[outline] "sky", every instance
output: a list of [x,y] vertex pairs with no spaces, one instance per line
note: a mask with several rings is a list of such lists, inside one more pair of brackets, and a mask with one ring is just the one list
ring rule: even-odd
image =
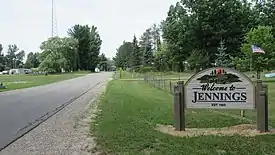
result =
[[[67,36],[67,30],[76,24],[90,25],[94,25],[98,27],[98,31],[103,42],[101,48],[101,53],[103,53],[110,58],[115,56],[116,50],[122,43],[124,40],[131,41],[134,34],[139,38],[142,33],[154,23],[159,23],[166,18],[168,10],[170,5],[175,4],[179,0],[77,0],[55,0],[55,12],[57,24],[57,29],[58,35],[62,37]],[[44,41],[51,36],[52,27],[51,10],[51,0],[6,0],[1,3],[0,20],[0,42],[4,47],[4,52],[6,52],[9,44],[16,44],[21,49],[26,51],[26,55],[29,52],[40,52],[39,45]]]

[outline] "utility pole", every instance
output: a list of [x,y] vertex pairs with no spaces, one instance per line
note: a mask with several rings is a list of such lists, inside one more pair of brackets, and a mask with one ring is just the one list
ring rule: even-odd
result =
[[52,38],[54,35],[54,0],[52,0]]
[[52,37],[59,35],[57,33],[57,24],[56,13],[56,9],[54,3],[56,1],[52,0],[52,13],[51,11],[52,17],[52,27],[51,25],[52,29]]

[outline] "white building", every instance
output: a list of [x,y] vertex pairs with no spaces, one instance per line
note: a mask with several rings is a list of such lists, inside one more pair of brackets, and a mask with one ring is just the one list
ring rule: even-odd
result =
[[32,73],[32,70],[30,69],[20,68],[16,68],[18,69],[11,69],[9,70],[9,74],[28,74]]

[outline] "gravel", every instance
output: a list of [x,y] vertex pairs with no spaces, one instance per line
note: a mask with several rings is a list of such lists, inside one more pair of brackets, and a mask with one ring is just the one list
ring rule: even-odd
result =
[[52,155],[59,154],[81,155],[92,154],[99,154],[100,152],[95,151],[96,144],[94,140],[90,134],[90,127],[92,119],[95,115],[97,108],[97,100],[104,91],[108,80],[102,82],[86,94],[79,98],[69,105],[34,129],[0,152],[0,155],[37,155],[37,154],[41,155],[48,154]]

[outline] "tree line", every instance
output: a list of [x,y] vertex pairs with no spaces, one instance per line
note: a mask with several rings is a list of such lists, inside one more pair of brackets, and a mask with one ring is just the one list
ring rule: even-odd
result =
[[8,45],[8,48],[7,53],[5,56],[3,53],[3,47],[1,43],[0,45],[0,71],[17,67],[23,67],[24,65],[23,60],[25,55],[25,51],[24,50],[20,50],[16,45]]
[[35,53],[31,52],[27,55],[27,59],[25,63],[22,62],[25,56],[25,52],[23,50],[19,51],[19,48],[15,45],[9,45],[8,50],[6,55],[3,54],[3,47],[0,43],[0,71],[7,70],[13,68],[38,68],[40,71],[57,73],[63,71],[61,70],[68,72],[80,70],[89,70],[94,71],[97,66],[102,70],[110,70],[112,65],[112,61],[106,58],[105,54],[100,54],[100,50],[102,42],[96,26],[81,25],[77,24],[72,27],[67,31],[68,37],[58,37],[58,36],[49,38],[41,43],[40,48],[41,51]]
[[[140,36],[139,40],[134,36],[132,42],[124,41],[118,49],[115,57],[113,58],[117,67],[130,68],[142,71],[146,70],[157,71],[164,70],[182,71],[187,69],[196,71],[214,66],[234,67],[242,71],[247,71],[251,69],[256,71],[269,70],[274,69],[274,64],[275,46],[274,48],[275,24],[275,1],[264,1],[264,2],[240,0],[218,0],[204,1],[182,0],[174,5],[170,6],[165,20],[158,24],[155,24],[149,28]],[[252,54],[251,45],[257,45],[266,51],[266,54]]]

